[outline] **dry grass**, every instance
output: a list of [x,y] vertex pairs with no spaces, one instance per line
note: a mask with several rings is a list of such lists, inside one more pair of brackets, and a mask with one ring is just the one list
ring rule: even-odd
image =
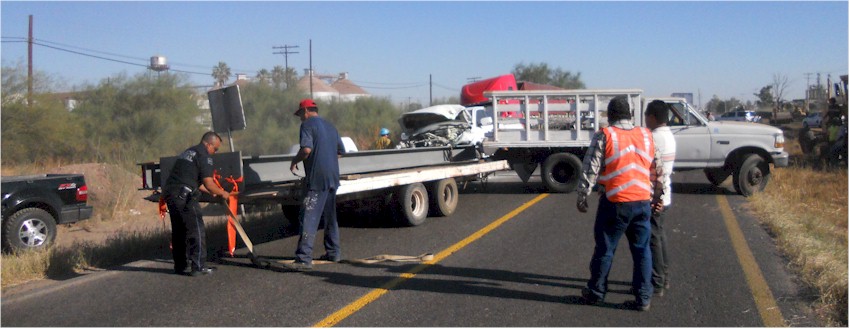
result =
[[791,262],[791,267],[808,287],[816,291],[819,296],[818,300],[813,307],[822,322],[830,326],[848,326],[848,178],[847,169],[822,171],[804,167],[776,168],[770,183],[764,192],[754,195],[749,201],[757,216],[776,239],[778,246]]
[[45,250],[21,252],[16,254],[2,255],[2,283],[0,287],[4,288],[39,279],[50,278],[60,279],[72,277],[83,272],[102,269],[167,252],[170,233],[161,229],[147,232],[135,232],[119,231],[102,243],[86,241],[82,242],[76,242],[70,246],[64,247],[55,246]]

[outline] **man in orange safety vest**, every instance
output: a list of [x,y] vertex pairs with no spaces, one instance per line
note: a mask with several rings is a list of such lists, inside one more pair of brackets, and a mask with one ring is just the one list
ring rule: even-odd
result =
[[609,102],[607,112],[609,126],[602,129],[594,135],[583,161],[582,171],[577,192],[577,207],[580,212],[588,212],[587,198],[596,183],[601,185],[599,203],[594,226],[595,249],[590,263],[591,277],[581,295],[586,304],[595,304],[603,300],[607,291],[607,280],[616,247],[623,233],[627,237],[634,264],[632,290],[636,300],[626,302],[627,307],[642,311],[649,311],[653,287],[651,283],[652,261],[649,245],[651,208],[660,204],[665,178],[661,153],[656,151],[651,132],[646,128],[634,126],[631,121],[632,115],[629,98],[620,95]]

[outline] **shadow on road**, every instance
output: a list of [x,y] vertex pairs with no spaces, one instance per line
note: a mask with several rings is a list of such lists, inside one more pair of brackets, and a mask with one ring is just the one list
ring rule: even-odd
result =
[[[581,305],[585,304],[580,296],[580,291],[585,286],[586,278],[574,278],[504,270],[445,266],[438,264],[432,265],[391,263],[375,264],[341,263],[337,264],[315,266],[313,271],[294,273],[278,264],[272,266],[269,270],[283,273],[300,274],[323,278],[325,282],[341,285],[376,289],[380,288],[387,289],[386,285],[399,279],[399,274],[408,273],[419,266],[429,266],[419,274],[426,274],[430,276],[456,277],[456,279],[425,278],[421,275],[391,287],[390,290],[407,290],[451,294],[474,295],[489,297]],[[501,282],[574,289],[576,295],[554,295],[530,291],[508,289]],[[368,276],[321,270],[325,266],[354,266],[363,268],[382,269],[394,275]],[[612,294],[627,294],[631,283],[620,281],[608,281],[615,288],[608,291]],[[603,302],[593,306],[618,309],[623,308],[622,304],[607,303]]]

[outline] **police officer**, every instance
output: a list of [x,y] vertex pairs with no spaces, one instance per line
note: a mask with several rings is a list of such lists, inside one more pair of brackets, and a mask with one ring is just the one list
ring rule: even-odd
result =
[[172,253],[174,261],[174,270],[176,274],[187,274],[194,276],[211,274],[215,268],[205,266],[206,255],[205,230],[200,205],[198,201],[201,192],[210,194],[214,197],[220,196],[227,200],[231,194],[217,186],[213,179],[213,161],[211,155],[215,154],[220,146],[222,141],[220,136],[214,132],[208,132],[203,135],[200,143],[187,149],[179,155],[167,179],[163,192],[170,215],[172,230]]

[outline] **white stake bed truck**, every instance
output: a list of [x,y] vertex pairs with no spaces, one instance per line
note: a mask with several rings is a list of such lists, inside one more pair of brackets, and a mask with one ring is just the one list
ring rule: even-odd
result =
[[[524,182],[539,167],[543,183],[552,192],[571,192],[576,188],[584,155],[589,147],[591,138],[600,125],[607,124],[607,103],[615,96],[626,96],[631,104],[634,124],[645,127],[643,115],[646,105],[654,99],[644,97],[639,89],[615,90],[552,90],[486,91],[482,93],[491,101],[488,105],[467,107],[472,124],[485,131],[485,140],[479,145],[483,155],[495,160],[506,160]],[[783,150],[784,140],[783,132],[778,128],[756,123],[708,121],[681,98],[658,98],[672,105],[669,124],[677,142],[675,171],[701,169],[712,184],[719,185],[731,174],[735,191],[746,196],[764,189],[770,176],[770,164],[780,168],[788,165],[788,153]]]

